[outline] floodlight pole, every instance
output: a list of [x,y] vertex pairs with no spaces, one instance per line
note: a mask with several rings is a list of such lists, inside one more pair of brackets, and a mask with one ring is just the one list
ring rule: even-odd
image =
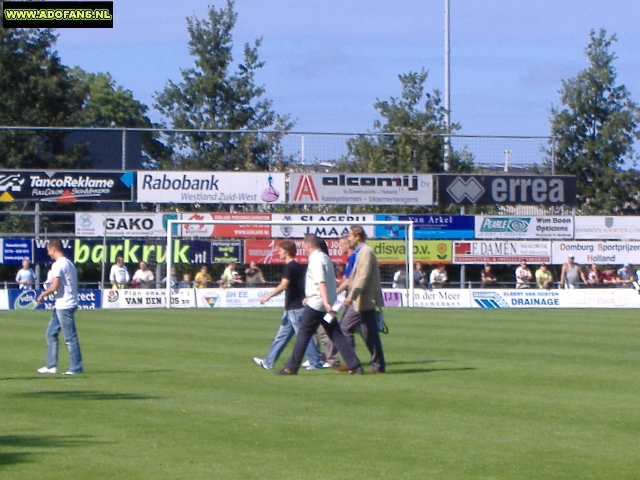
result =
[[[450,110],[450,0],[445,0],[444,25],[444,58],[445,62],[444,67],[444,103],[445,111],[446,133],[449,134],[451,129]],[[445,136],[444,155],[444,168],[445,172],[450,171],[450,136]]]

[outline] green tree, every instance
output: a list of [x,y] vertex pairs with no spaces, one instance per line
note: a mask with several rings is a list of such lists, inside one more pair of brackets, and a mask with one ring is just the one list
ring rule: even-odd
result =
[[135,99],[132,92],[117,84],[109,73],[88,73],[76,67],[72,72],[80,80],[86,96],[86,100],[82,110],[81,125],[92,127],[137,128],[150,129],[141,133],[143,154],[151,166],[162,166],[169,167],[171,163],[171,151],[160,141],[158,132],[151,130],[160,128],[161,125],[153,123],[146,115],[148,107]]
[[[262,98],[265,91],[264,86],[255,86],[255,73],[264,66],[257,53],[262,40],[256,40],[253,45],[245,44],[243,61],[233,72],[232,31],[237,18],[233,1],[228,0],[225,8],[209,7],[208,19],[200,20],[194,16],[187,18],[190,54],[195,58],[195,67],[182,70],[182,82],[178,84],[169,81],[162,92],[157,94],[155,108],[171,120],[174,129],[223,130],[260,130],[271,129],[280,131],[292,129],[293,124],[289,117],[277,115],[272,109],[272,101]],[[266,136],[249,132],[242,134],[202,132],[195,133],[187,132],[170,135],[170,144],[176,153],[174,157],[175,167],[183,169],[232,170],[267,170],[272,167],[276,156],[281,160],[278,147],[280,138],[277,134]]]
[[[338,166],[349,171],[404,173],[410,172],[425,173],[444,172],[444,165],[446,134],[455,132],[461,127],[457,124],[452,124],[449,130],[446,124],[446,110],[442,104],[439,91],[435,90],[431,93],[425,92],[425,84],[429,73],[423,69],[419,73],[413,72],[399,76],[402,92],[399,98],[392,97],[387,101],[377,100],[374,105],[382,119],[374,121],[374,132],[370,135],[360,136],[347,142],[348,154]],[[450,170],[454,172],[471,172],[473,168],[473,159],[470,153],[465,150],[459,152],[450,150]]]
[[[611,50],[611,46],[616,40],[615,35],[608,36],[603,28],[597,33],[591,30],[589,43],[584,52],[590,64],[575,77],[562,82],[560,97],[563,108],[551,108],[551,132],[555,140],[555,173],[560,174],[576,175],[578,188],[577,203],[583,214],[626,214],[637,213],[640,209],[640,199],[639,195],[640,179],[638,172],[624,167],[635,166],[633,146],[634,137],[637,137],[638,107],[631,99],[625,85],[616,85],[616,72],[614,61],[617,57]],[[552,154],[549,150],[547,163],[550,167]]]
[[[62,127],[78,125],[85,95],[78,81],[61,62],[53,48],[57,37],[48,29],[0,29],[0,126],[13,126]],[[0,168],[75,168],[81,166],[85,150],[81,144],[69,149],[65,147],[64,140],[68,132],[51,130],[2,130],[0,134]]]

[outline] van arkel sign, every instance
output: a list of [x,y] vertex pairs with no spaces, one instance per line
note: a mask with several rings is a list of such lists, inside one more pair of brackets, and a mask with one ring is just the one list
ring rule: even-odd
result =
[[307,174],[293,174],[289,175],[289,204],[376,205],[433,205],[433,174],[401,174],[339,173]]
[[137,171],[137,201],[143,203],[178,203],[201,204],[280,204],[285,203],[285,173],[253,172],[201,172]]
[[438,205],[554,205],[575,206],[576,200],[576,176],[511,175],[458,175],[440,174],[436,175],[438,183]]
[[0,171],[0,202],[27,201],[67,203],[82,202],[132,202],[133,196],[134,172],[112,171]]

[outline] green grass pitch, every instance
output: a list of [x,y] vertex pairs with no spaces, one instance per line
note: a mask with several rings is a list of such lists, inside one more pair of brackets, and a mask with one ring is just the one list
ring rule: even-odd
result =
[[[80,311],[76,315],[86,374],[77,377],[39,376],[34,370],[44,364],[46,312],[0,312],[0,479],[359,479],[640,479],[640,360],[638,312],[628,310],[465,310],[385,309],[391,334],[382,337],[389,368],[386,375],[349,376],[331,371],[301,371],[297,377],[280,377],[253,364],[252,356],[265,356],[282,313],[275,309],[161,310]],[[62,344],[60,370],[68,366],[68,356]],[[356,349],[364,363],[365,349],[360,339]],[[291,344],[277,363],[280,367],[291,351]]]

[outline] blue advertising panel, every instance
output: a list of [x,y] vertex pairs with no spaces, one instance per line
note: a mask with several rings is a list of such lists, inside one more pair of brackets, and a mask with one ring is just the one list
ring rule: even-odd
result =
[[[16,310],[30,310],[41,309],[52,310],[54,307],[54,295],[48,295],[42,304],[38,304],[36,300],[38,296],[43,290],[26,290],[12,289],[8,291],[9,295],[9,308]],[[82,289],[78,291],[78,309],[97,309],[101,308],[101,291],[97,289]]]
[[2,243],[2,254],[0,263],[11,264],[21,264],[22,260],[26,258],[30,261],[32,260],[32,239],[14,238],[4,239]]
[[[418,214],[400,215],[392,215],[376,214],[374,220],[383,221],[414,221],[414,239],[470,239],[474,238],[475,232],[475,217],[471,215]],[[406,227],[398,225],[375,225],[375,238],[391,238],[404,239]]]

